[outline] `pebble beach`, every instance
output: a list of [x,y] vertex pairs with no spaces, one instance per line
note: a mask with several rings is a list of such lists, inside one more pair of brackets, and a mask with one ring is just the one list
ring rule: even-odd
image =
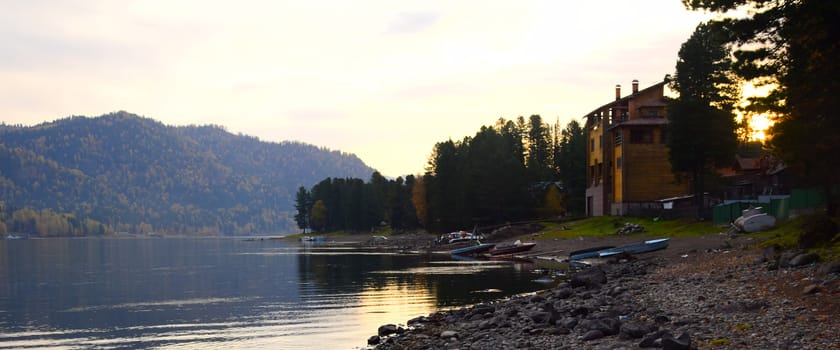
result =
[[[674,239],[668,249],[648,254],[612,258],[574,273],[554,287],[536,293],[445,311],[384,325],[373,331],[368,343],[371,349],[638,349],[840,349],[840,262],[821,262],[817,255],[801,251],[781,251],[772,247],[759,250],[750,238],[719,235],[706,236]],[[645,238],[633,237],[599,238],[559,240],[538,240],[541,251],[550,254],[606,244],[623,244]]]

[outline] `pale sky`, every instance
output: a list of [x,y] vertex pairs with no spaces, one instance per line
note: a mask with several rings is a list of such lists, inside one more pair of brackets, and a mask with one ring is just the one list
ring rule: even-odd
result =
[[707,15],[686,11],[679,0],[497,1],[355,1],[67,0],[0,0],[0,122],[31,125],[75,115],[95,116],[123,110],[174,125],[221,125],[231,132],[255,136],[265,141],[299,141],[355,154],[372,167],[392,177],[422,173],[435,142],[461,140],[501,117],[508,119],[539,113],[546,122],[565,124],[614,99],[614,86],[621,83],[623,95],[629,94],[631,81],[638,78],[642,89],[673,73],[680,46]]

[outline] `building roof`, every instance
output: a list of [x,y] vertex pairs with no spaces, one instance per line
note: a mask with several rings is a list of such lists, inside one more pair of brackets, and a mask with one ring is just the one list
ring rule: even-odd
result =
[[655,118],[645,118],[633,119],[620,122],[611,125],[608,129],[612,129],[617,127],[628,126],[638,126],[665,125],[669,123],[668,119],[660,117]]
[[760,170],[761,166],[760,163],[759,158],[747,157],[741,157],[740,155],[736,155],[736,162],[735,166],[741,170]]
[[612,101],[601,106],[597,108],[583,116],[585,119],[590,117],[599,111],[608,107],[618,105],[628,101],[632,99],[638,95],[660,87],[667,83],[664,81],[660,81],[662,82],[657,83],[630,95],[624,97],[620,99]]

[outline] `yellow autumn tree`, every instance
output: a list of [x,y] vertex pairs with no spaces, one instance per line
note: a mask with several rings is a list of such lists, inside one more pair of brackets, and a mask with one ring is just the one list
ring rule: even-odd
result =
[[549,185],[546,189],[544,196],[544,206],[539,209],[541,215],[545,217],[554,217],[558,216],[565,211],[565,206],[563,202],[563,196],[558,187],[554,185]]
[[428,210],[426,200],[426,190],[424,181],[422,176],[417,176],[415,180],[414,185],[412,189],[412,195],[411,200],[416,212],[416,216],[420,223],[425,227],[427,226],[427,216]]
[[317,200],[313,205],[310,211],[310,223],[311,229],[315,231],[319,231],[323,230],[326,226],[327,214],[327,208],[322,200]]

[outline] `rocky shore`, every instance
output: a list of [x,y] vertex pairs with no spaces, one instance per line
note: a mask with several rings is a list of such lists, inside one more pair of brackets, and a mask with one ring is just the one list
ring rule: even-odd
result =
[[761,251],[725,242],[718,248],[709,247],[710,242],[721,243],[719,238],[696,238],[680,240],[665,253],[621,258],[577,272],[556,287],[533,294],[447,311],[443,311],[409,320],[403,325],[382,325],[368,341],[371,348],[384,350],[393,349],[627,349],[650,348],[675,349],[840,349],[840,264],[833,262],[820,263],[815,255],[802,252],[779,252],[772,248]]

